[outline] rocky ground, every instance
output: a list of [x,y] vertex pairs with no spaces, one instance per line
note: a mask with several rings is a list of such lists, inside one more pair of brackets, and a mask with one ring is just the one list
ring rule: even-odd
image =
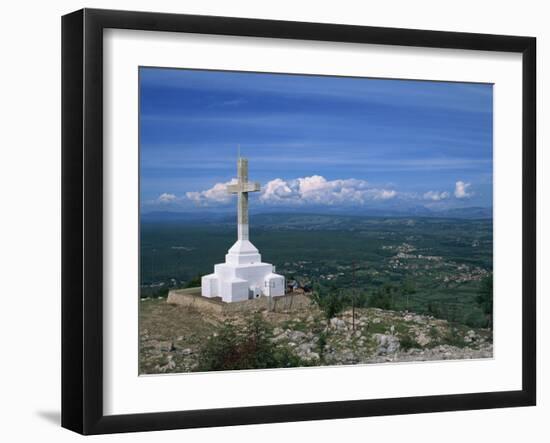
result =
[[[493,354],[492,337],[491,331],[486,329],[475,329],[427,316],[404,312],[387,311],[374,308],[356,309],[354,320],[350,309],[327,321],[315,306],[306,310],[288,313],[261,312],[262,317],[273,327],[273,342],[289,348],[308,365],[331,365],[465,359],[491,358]],[[229,317],[218,314],[200,312],[189,308],[167,304],[165,299],[145,299],[140,302],[140,373],[145,374],[173,372],[186,372],[195,370],[201,347],[223,321],[243,322],[245,313]]]

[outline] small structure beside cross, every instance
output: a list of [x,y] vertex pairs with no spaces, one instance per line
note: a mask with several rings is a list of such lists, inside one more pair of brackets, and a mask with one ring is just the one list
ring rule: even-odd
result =
[[201,294],[206,297],[219,297],[226,302],[241,301],[261,296],[280,296],[285,294],[285,277],[275,273],[275,266],[261,261],[261,256],[258,250],[249,240],[248,193],[253,192],[259,192],[261,188],[259,182],[248,182],[248,159],[239,157],[237,162],[238,176],[238,182],[227,186],[227,192],[238,196],[237,226],[237,240],[227,253],[225,263],[214,265],[214,273],[201,277]]

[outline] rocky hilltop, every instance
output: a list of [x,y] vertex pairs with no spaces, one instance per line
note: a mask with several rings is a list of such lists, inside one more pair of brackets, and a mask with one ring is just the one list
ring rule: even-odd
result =
[[275,350],[283,350],[296,358],[296,366],[338,365],[397,362],[491,358],[493,354],[492,333],[487,329],[475,329],[429,316],[371,308],[356,309],[354,319],[351,308],[327,320],[316,306],[291,312],[272,312],[265,310],[254,313],[247,312],[227,313],[206,312],[192,307],[167,304],[165,299],[146,299],[141,301],[140,318],[140,373],[187,372],[201,370],[200,363],[205,344],[219,335],[221,327],[237,327],[244,325],[252,315],[258,316],[269,329],[268,340]]

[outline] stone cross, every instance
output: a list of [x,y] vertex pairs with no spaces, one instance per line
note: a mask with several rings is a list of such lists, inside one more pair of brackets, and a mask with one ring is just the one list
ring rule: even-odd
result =
[[227,186],[227,192],[233,194],[238,194],[238,240],[249,240],[248,206],[248,192],[260,192],[260,184],[257,182],[248,182],[248,159],[239,157],[237,163],[238,169],[238,183]]

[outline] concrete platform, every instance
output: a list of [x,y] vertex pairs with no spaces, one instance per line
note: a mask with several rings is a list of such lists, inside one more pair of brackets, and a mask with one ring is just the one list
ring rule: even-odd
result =
[[201,296],[201,287],[170,290],[167,299],[167,303],[182,306],[190,307],[207,312],[222,314],[235,314],[241,312],[249,312],[267,310],[274,312],[287,312],[310,309],[312,302],[308,295],[301,293],[291,293],[275,297],[271,297],[261,296],[254,299],[228,303],[222,301],[219,297],[211,298]]

